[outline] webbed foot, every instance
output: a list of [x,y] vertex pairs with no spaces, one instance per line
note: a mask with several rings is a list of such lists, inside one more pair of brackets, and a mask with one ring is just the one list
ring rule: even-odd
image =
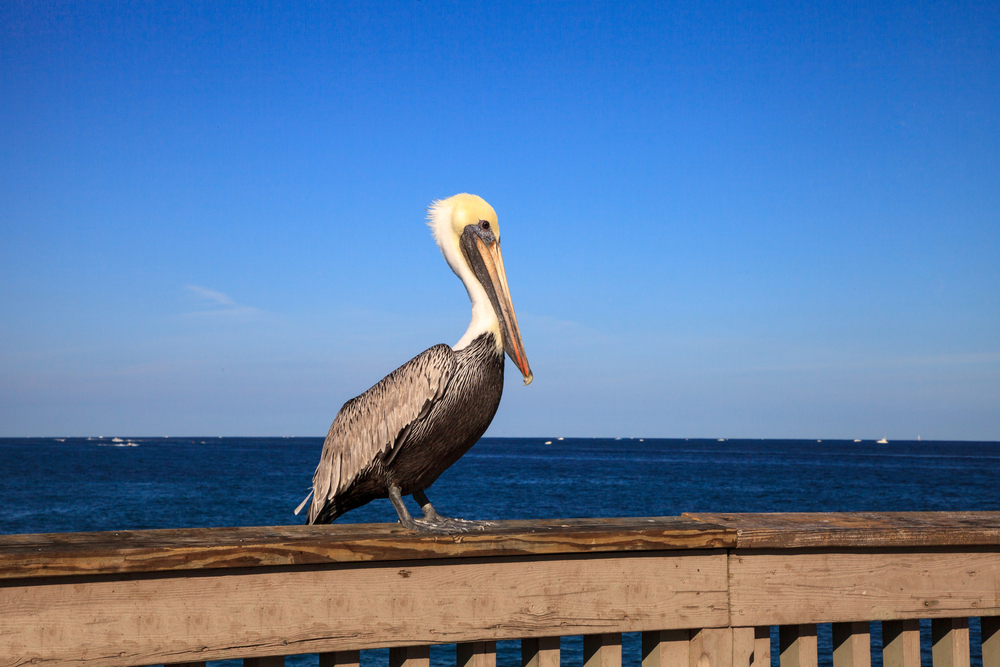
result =
[[441,516],[433,507],[422,490],[412,493],[413,497],[421,506],[424,516],[420,519],[413,519],[402,500],[401,491],[398,486],[392,485],[389,488],[389,497],[399,517],[400,524],[410,530],[435,534],[455,534],[482,531],[495,524],[485,521],[474,521]]

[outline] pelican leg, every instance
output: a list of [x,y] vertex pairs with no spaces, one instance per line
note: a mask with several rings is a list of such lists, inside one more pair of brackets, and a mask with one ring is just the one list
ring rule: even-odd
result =
[[414,493],[413,497],[421,506],[425,516],[420,519],[413,519],[402,500],[401,488],[393,484],[388,487],[389,498],[397,512],[401,525],[412,531],[440,534],[452,534],[484,529],[490,523],[454,519],[440,516],[430,504],[425,494],[421,491]]

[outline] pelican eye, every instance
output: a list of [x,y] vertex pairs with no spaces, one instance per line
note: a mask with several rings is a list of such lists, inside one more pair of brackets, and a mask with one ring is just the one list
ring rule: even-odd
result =
[[489,230],[490,228],[490,224],[488,221],[484,220],[480,220],[480,225],[481,229],[485,230]]

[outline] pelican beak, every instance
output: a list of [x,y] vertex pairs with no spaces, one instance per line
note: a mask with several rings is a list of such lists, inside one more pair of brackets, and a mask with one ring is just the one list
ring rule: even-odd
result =
[[526,356],[508,286],[499,241],[495,240],[489,243],[477,236],[475,240],[475,247],[481,259],[486,275],[479,278],[490,296],[500,324],[504,350],[522,373],[525,386],[532,382],[533,376]]

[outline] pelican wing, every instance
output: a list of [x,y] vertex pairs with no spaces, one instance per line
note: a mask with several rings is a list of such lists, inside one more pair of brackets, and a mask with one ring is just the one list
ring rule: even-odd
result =
[[344,404],[331,426],[325,441],[320,461],[313,477],[313,496],[308,515],[309,523],[313,523],[327,505],[350,487],[357,477],[379,459],[386,465],[391,461],[413,424],[426,416],[443,394],[456,368],[455,353],[449,346],[442,344],[428,349],[388,375],[367,391]]

